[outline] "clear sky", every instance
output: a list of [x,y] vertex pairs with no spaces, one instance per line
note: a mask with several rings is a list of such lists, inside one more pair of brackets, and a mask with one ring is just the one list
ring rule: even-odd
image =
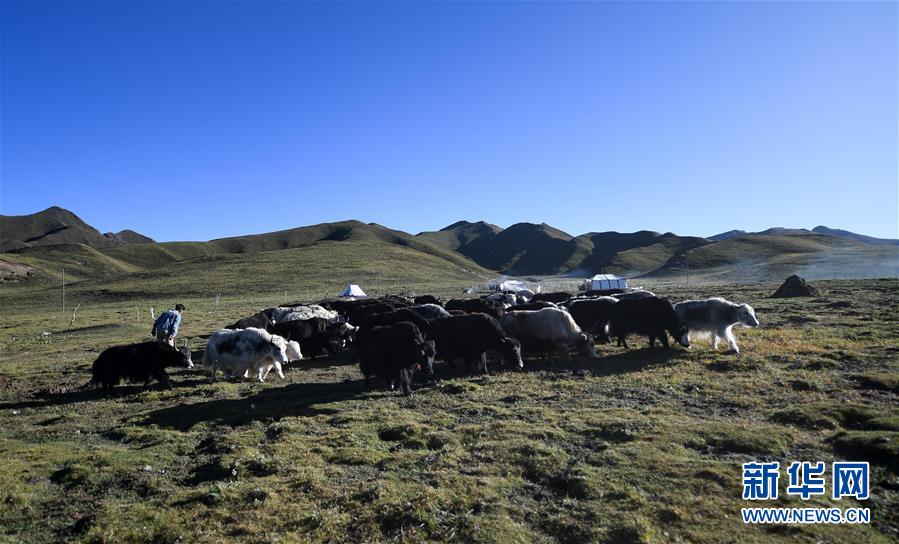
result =
[[0,212],[9,216],[35,212],[55,204],[69,209],[103,231],[131,228],[160,240],[200,240],[352,218],[409,231],[434,230],[461,219],[484,220],[503,226],[522,221],[545,222],[576,235],[590,231],[647,229],[705,236],[726,230],[825,225],[883,237],[897,237],[897,2],[495,2],[330,2],[3,2],[0,42]]

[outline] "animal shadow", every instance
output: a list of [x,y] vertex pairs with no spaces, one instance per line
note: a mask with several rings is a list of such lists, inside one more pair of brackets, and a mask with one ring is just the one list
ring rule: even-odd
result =
[[337,383],[295,383],[276,388],[269,388],[240,399],[221,399],[195,403],[178,405],[149,412],[143,420],[142,424],[151,424],[166,428],[186,431],[201,423],[212,423],[220,425],[237,426],[246,425],[254,421],[268,421],[295,416],[312,416],[322,414],[328,415],[338,413],[335,409],[317,407],[316,405],[369,396],[369,391],[365,390],[363,379],[354,381]]
[[573,372],[589,373],[595,376],[603,376],[623,374],[644,370],[648,368],[673,364],[686,356],[687,352],[678,348],[667,349],[658,347],[654,348],[647,347],[639,349],[631,349],[621,352],[602,354],[596,359],[592,359],[581,356],[573,357],[568,361],[552,361],[548,358],[525,359],[524,371],[529,372],[539,371],[564,373]]

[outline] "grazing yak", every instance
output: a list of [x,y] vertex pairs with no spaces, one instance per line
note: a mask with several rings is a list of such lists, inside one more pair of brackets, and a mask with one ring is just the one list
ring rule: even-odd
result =
[[469,313],[484,313],[496,318],[501,317],[505,312],[505,306],[499,302],[482,299],[454,299],[447,302],[444,307],[448,311],[460,310]]
[[503,293],[496,293],[481,297],[485,300],[493,301],[498,302],[502,304],[507,308],[513,305],[518,303],[518,299],[515,294]]
[[92,380],[88,383],[96,387],[101,387],[108,392],[112,392],[114,386],[119,384],[123,379],[130,382],[143,382],[146,386],[153,378],[170,389],[174,388],[164,368],[173,366],[189,368],[193,367],[188,348],[177,349],[165,342],[149,341],[142,343],[111,347],[103,351],[94,362],[92,368]]
[[360,357],[360,369],[365,378],[366,387],[370,387],[370,376],[377,375],[389,380],[392,390],[398,381],[402,394],[412,396],[411,382],[415,369],[421,369],[433,376],[433,363],[435,355],[435,345],[433,340],[425,340],[416,326],[409,322],[400,322],[392,325],[378,326],[372,329],[365,339]]
[[429,304],[440,305],[439,299],[432,295],[421,295],[413,298],[413,305],[417,306]]
[[581,329],[567,311],[554,308],[545,308],[540,310],[528,311],[516,311],[508,312],[500,318],[500,322],[507,335],[519,340],[524,350],[530,352],[558,354],[563,352],[567,361],[570,350],[577,350],[586,356],[592,358],[596,357],[593,335],[583,333]]
[[733,352],[740,353],[732,330],[734,326],[739,324],[748,327],[758,327],[759,322],[752,307],[747,304],[737,304],[718,297],[705,300],[690,300],[674,304],[674,310],[681,323],[687,328],[690,339],[709,336],[714,350],[717,349],[719,338],[725,339]]
[[417,327],[419,331],[427,335],[430,320],[426,319],[411,308],[401,308],[391,311],[367,315],[360,324],[356,333],[356,340],[357,352],[361,353],[363,347],[367,336],[374,327],[381,326],[392,325],[401,322],[408,322],[413,323]]
[[595,335],[600,342],[605,344],[609,342],[609,324],[613,316],[614,306],[619,302],[618,299],[611,297],[599,297],[590,299],[579,299],[571,303],[568,307],[568,311],[576,323],[580,326],[582,330]]
[[496,351],[508,365],[514,368],[524,368],[521,356],[521,345],[518,340],[508,337],[499,322],[489,315],[476,313],[462,316],[450,316],[433,321],[430,325],[429,335],[435,342],[437,358],[452,363],[456,359],[465,359],[468,369],[476,358],[479,362],[478,369],[487,374],[486,351]]
[[343,321],[334,322],[323,318],[311,318],[303,320],[293,320],[276,323],[273,327],[272,332],[277,335],[298,343],[306,357],[313,359],[323,350],[333,357],[353,338],[356,328]]
[[535,292],[529,289],[519,289],[513,293],[518,297],[519,302],[528,302],[532,299],[535,294]]
[[624,292],[624,290],[619,288],[610,289],[588,290],[583,292],[583,296],[590,297],[609,296],[613,296],[620,293]]
[[609,324],[609,336],[617,338],[619,346],[623,345],[628,348],[627,337],[631,334],[645,335],[649,337],[650,347],[654,347],[657,338],[665,348],[670,348],[667,337],[668,333],[684,347],[690,346],[686,328],[679,321],[672,305],[667,299],[655,297],[645,298],[622,300],[612,306],[613,314]]
[[537,301],[535,302],[530,302],[513,305],[506,310],[510,311],[535,310],[546,308],[560,308],[557,304],[547,301]]
[[250,328],[239,330],[223,330],[213,333],[208,340],[203,359],[203,365],[210,373],[212,380],[216,381],[217,370],[222,370],[226,377],[239,376],[248,377],[252,371],[259,382],[263,382],[268,373],[274,368],[279,377],[284,378],[282,367],[288,363],[288,342],[280,336],[270,334],[263,329]]
[[240,319],[234,323],[225,327],[227,329],[236,329],[257,328],[272,332],[272,326],[274,325],[274,321],[272,320],[270,311],[261,311],[253,315]]
[[645,290],[633,290],[615,294],[611,296],[619,300],[637,299],[657,297],[653,292]]
[[430,322],[437,319],[450,316],[451,314],[441,306],[437,304],[423,304],[419,305],[415,305],[405,308],[413,312],[420,317]]
[[390,312],[395,310],[399,307],[391,303],[376,301],[372,301],[371,303],[357,306],[350,309],[347,315],[349,322],[357,326],[362,324],[366,316],[378,313]]
[[545,301],[552,302],[557,304],[566,300],[573,296],[570,292],[561,291],[559,292],[551,292],[537,293],[528,301],[532,302]]
[[[286,344],[285,349],[285,354],[287,358],[288,363],[298,361],[304,358],[303,357],[301,346],[297,341],[291,340],[288,341],[285,339]],[[277,341],[280,336],[277,336],[274,341]]]
[[385,295],[381,297],[377,300],[391,304],[398,308],[410,306],[414,304],[414,299],[403,295],[397,294],[393,294],[391,295]]
[[377,302],[375,299],[341,300],[327,300],[321,301],[317,304],[326,309],[336,311],[341,315],[346,317],[352,309]]
[[271,309],[271,315],[274,322],[279,323],[287,321],[304,320],[315,318],[320,318],[335,322],[339,316],[338,312],[327,309],[319,305],[312,304],[310,305],[296,305],[290,306],[284,305]]

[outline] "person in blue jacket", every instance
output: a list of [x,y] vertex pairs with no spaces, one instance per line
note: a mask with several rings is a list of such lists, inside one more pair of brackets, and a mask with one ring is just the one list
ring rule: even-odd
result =
[[183,304],[177,304],[173,310],[166,310],[156,319],[151,334],[159,341],[165,342],[174,347],[174,338],[177,334],[185,307]]

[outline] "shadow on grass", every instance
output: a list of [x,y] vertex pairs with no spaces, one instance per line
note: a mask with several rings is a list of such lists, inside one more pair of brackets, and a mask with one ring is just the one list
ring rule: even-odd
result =
[[[38,408],[49,406],[61,406],[76,403],[114,398],[123,398],[146,391],[163,391],[167,389],[158,382],[154,382],[148,385],[138,384],[127,384],[116,386],[111,395],[101,389],[96,389],[91,386],[84,386],[66,391],[42,391],[35,394],[33,400],[0,403],[0,410],[7,409]],[[175,390],[195,387],[209,382],[208,378],[201,375],[192,375],[188,378],[179,380],[177,377],[181,372],[169,373]],[[194,369],[186,372],[195,373]]]
[[[563,374],[579,373],[584,375],[603,376],[635,372],[649,368],[674,364],[689,357],[689,352],[676,348],[671,349],[657,348],[642,348],[616,353],[602,354],[594,360],[581,356],[573,356],[567,361],[560,357],[554,362],[549,357],[523,356],[524,366],[521,372],[543,372]],[[437,377],[447,379],[478,375],[474,364],[469,369],[464,362],[457,361],[455,365],[443,362],[437,365]],[[490,374],[518,371],[502,364],[495,356],[488,356],[488,369]]]
[[373,393],[364,387],[364,381],[360,380],[338,383],[298,383],[276,388],[270,388],[240,399],[222,399],[174,406],[149,412],[140,423],[185,431],[201,423],[214,423],[218,425],[239,426],[246,425],[254,421],[270,421],[293,416],[333,415],[339,412],[335,409],[315,407],[315,405],[354,399],[368,398]]
[[[258,419],[279,419],[286,416],[309,415],[333,412],[323,409],[310,408],[314,404],[327,403],[356,398],[365,398],[382,389],[382,380],[375,379],[371,390],[365,388],[362,380],[327,383],[302,383],[267,389],[243,399],[227,399],[180,405],[150,413],[146,422],[185,430],[203,421],[239,425]],[[596,359],[573,357],[568,361],[551,361],[547,358],[526,358],[524,372],[546,372],[562,374],[579,373],[603,376],[635,372],[656,366],[671,364],[688,355],[681,349],[645,348],[604,355]],[[18,402],[0,403],[0,409],[15,409],[57,406],[109,398],[103,390],[77,389],[72,391],[38,393],[35,399]],[[345,351],[334,357],[322,356],[285,367],[286,372],[356,364],[356,355],[351,351]],[[443,363],[437,365],[436,379],[462,378],[478,375],[474,368],[468,369],[464,363],[458,363],[454,366]],[[208,383],[209,378],[193,369],[189,378],[177,379],[186,372],[174,372],[172,382],[176,390],[191,388]],[[124,398],[148,390],[162,390],[160,383],[147,385],[121,385],[114,388],[114,396]],[[490,373],[513,371],[492,358],[488,365]],[[416,383],[434,383],[417,375]]]
[[65,330],[53,331],[53,335],[63,335],[87,332],[101,331],[105,332],[123,328],[125,326],[120,323],[108,323],[104,324],[100,324],[87,326],[77,327]]
[[342,351],[333,356],[325,354],[318,354],[315,358],[302,360],[291,364],[290,366],[302,370],[317,369],[341,366],[358,365],[358,358],[353,347]]

